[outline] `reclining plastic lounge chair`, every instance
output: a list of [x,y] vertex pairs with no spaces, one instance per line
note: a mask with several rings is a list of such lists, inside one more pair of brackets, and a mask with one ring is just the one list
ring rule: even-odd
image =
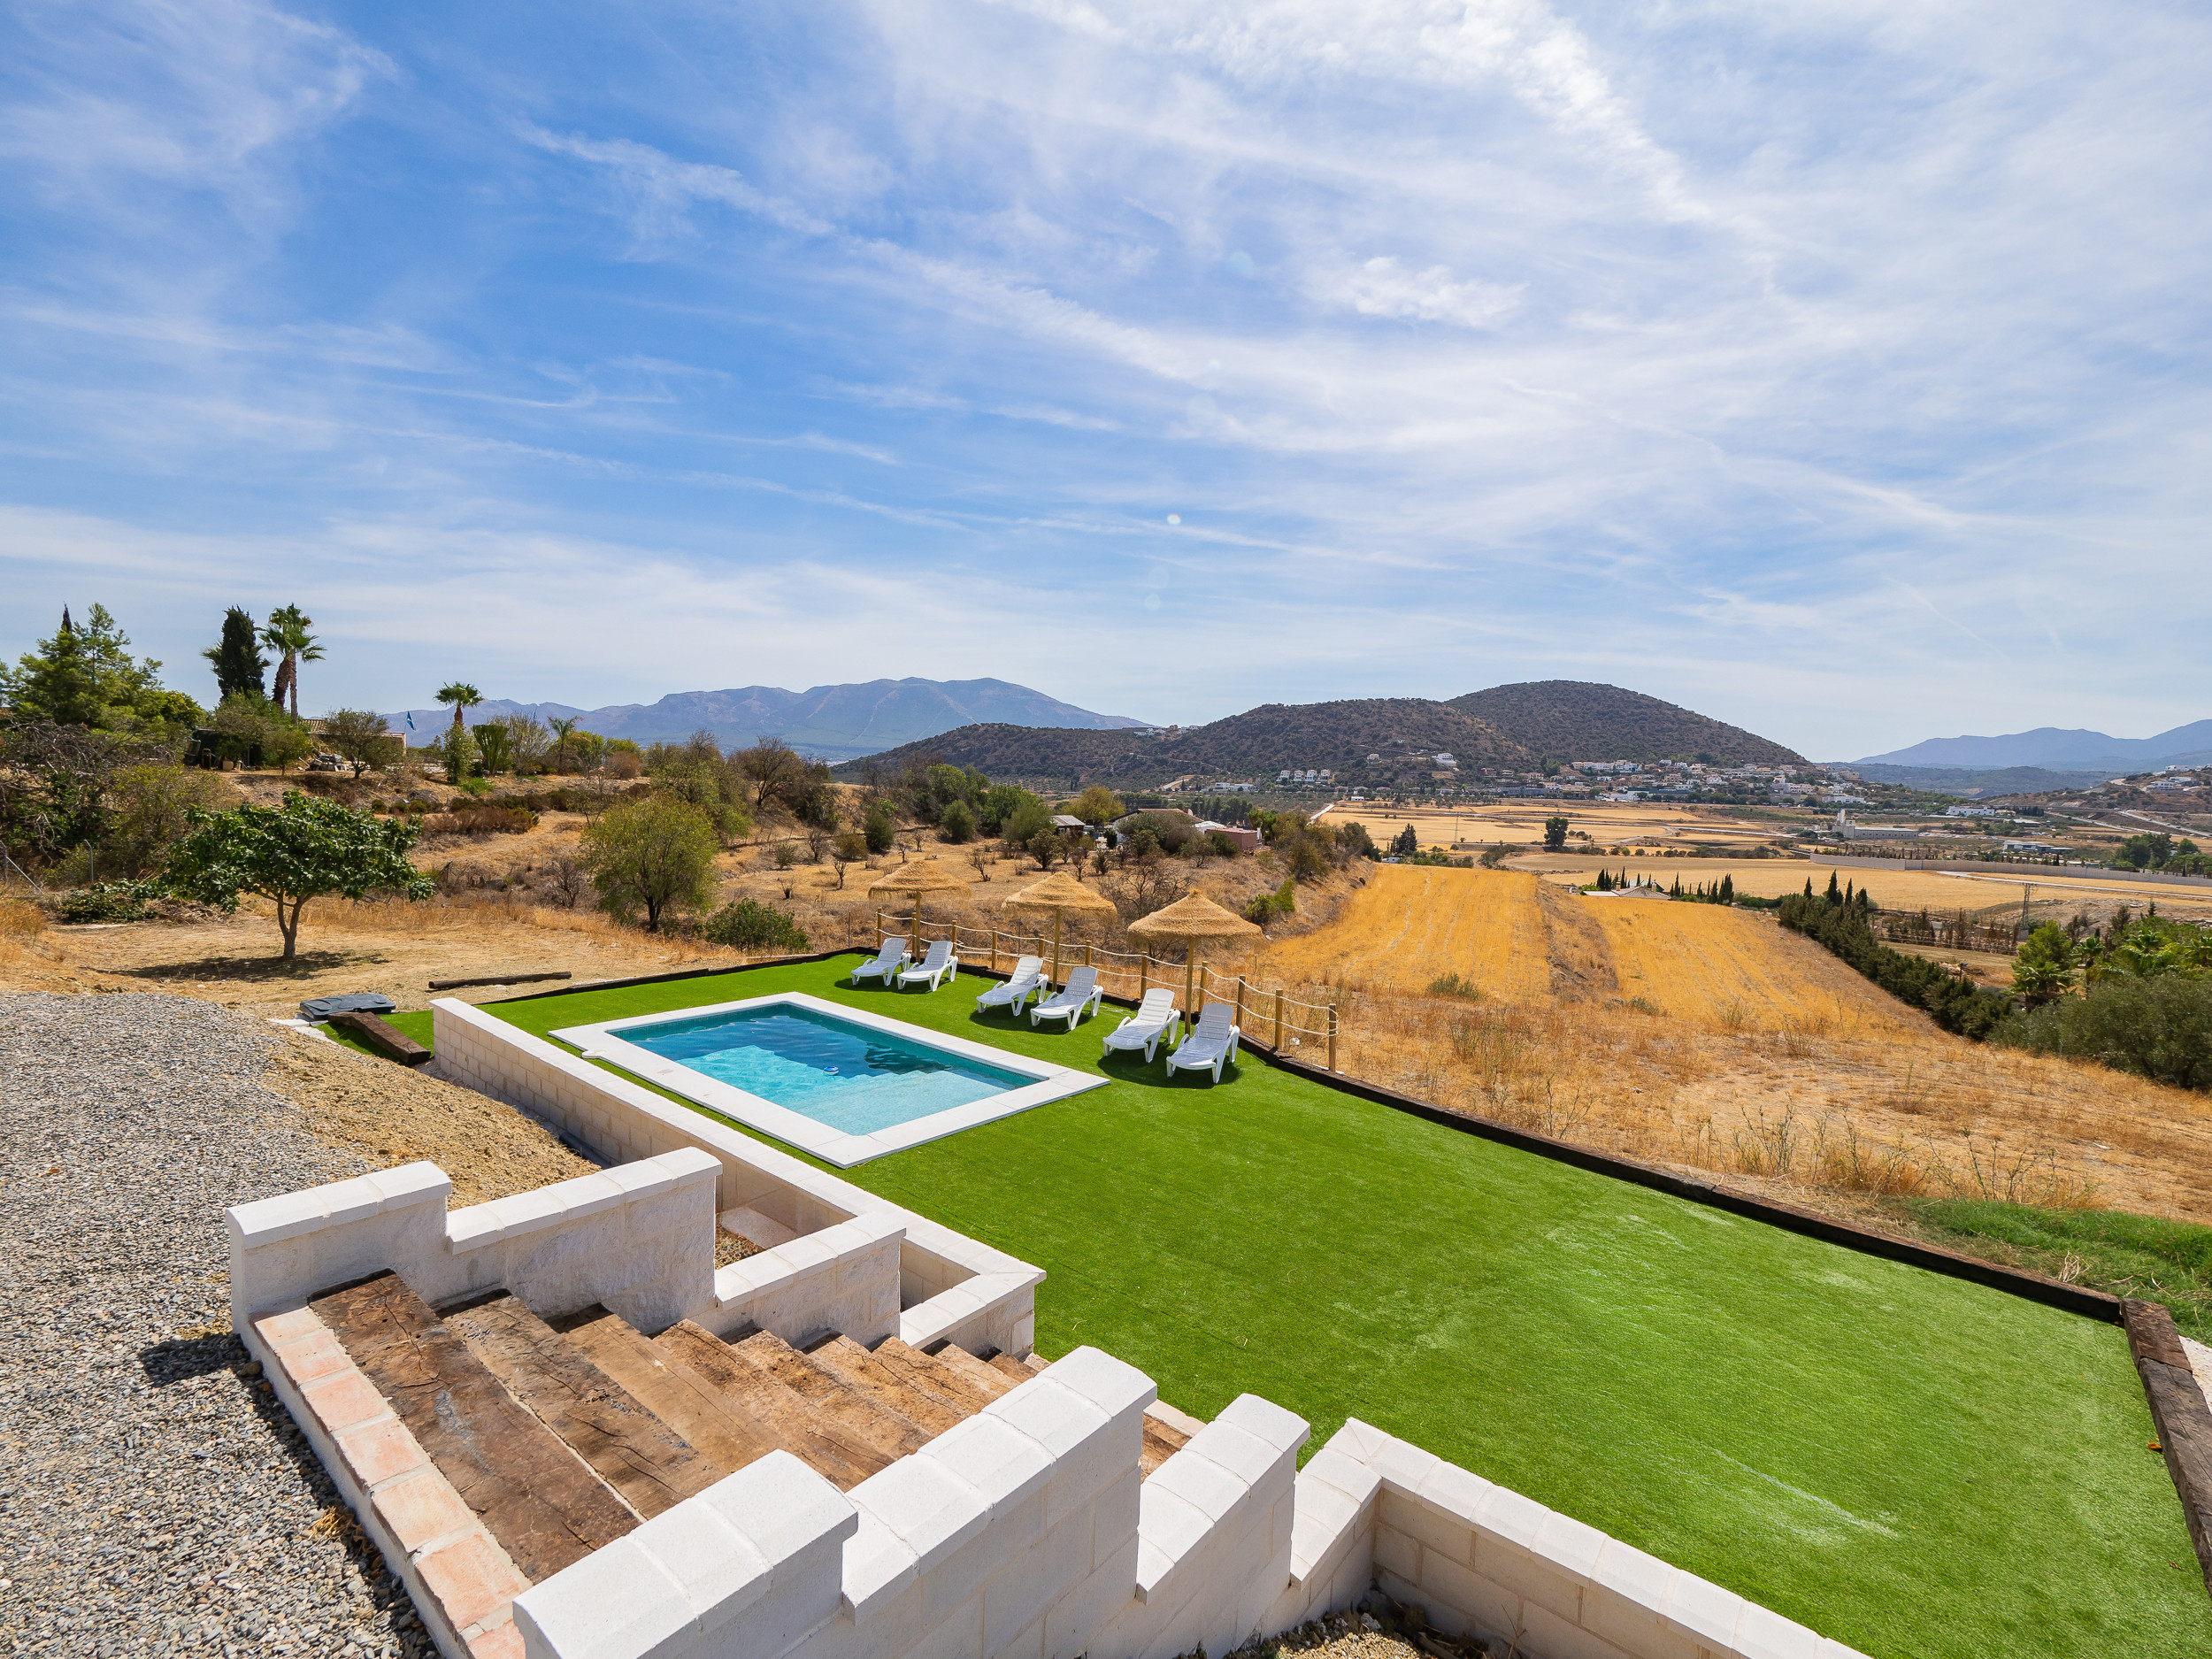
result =
[[931,942],[926,958],[919,964],[905,969],[897,975],[898,986],[926,981],[931,991],[936,990],[944,978],[957,978],[958,960],[949,941],[941,940]]
[[1102,988],[1098,985],[1096,969],[1087,966],[1074,969],[1066,986],[1053,996],[1033,1006],[1030,1015],[1033,1028],[1047,1018],[1064,1018],[1070,1032],[1087,1012],[1094,1012],[1102,1000]]
[[873,962],[864,962],[852,971],[852,982],[856,986],[864,979],[880,979],[887,985],[891,984],[891,976],[914,959],[906,954],[906,941],[902,939],[887,939]]
[[1041,993],[1041,957],[1023,956],[1017,963],[1010,978],[1002,983],[993,985],[975,999],[979,1014],[995,1007],[1008,1007],[1018,1015],[1026,999]]
[[1231,1004],[1214,1002],[1204,1005],[1195,1027],[1168,1057],[1167,1071],[1171,1076],[1178,1070],[1210,1070],[1213,1082],[1218,1084],[1224,1064],[1235,1059],[1241,1031],[1233,1022],[1235,1010]]
[[1104,1035],[1103,1052],[1142,1050],[1148,1064],[1154,1059],[1159,1043],[1169,1035],[1178,1020],[1172,989],[1156,988],[1147,991],[1137,1011]]

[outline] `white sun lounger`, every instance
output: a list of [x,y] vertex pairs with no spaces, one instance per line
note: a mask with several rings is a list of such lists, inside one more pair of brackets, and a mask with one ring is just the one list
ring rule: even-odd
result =
[[894,976],[910,960],[908,940],[902,937],[885,939],[877,958],[853,969],[849,979],[855,984],[867,979],[879,979],[887,985],[890,984]]
[[1025,1001],[1042,990],[1041,957],[1021,956],[1006,982],[993,985],[976,998],[978,1012],[996,1007],[1008,1007],[1016,1013],[1019,1012]]
[[1102,1000],[1102,988],[1098,986],[1096,969],[1087,966],[1074,969],[1066,986],[1056,994],[1032,1007],[1030,1017],[1033,1028],[1047,1018],[1064,1018],[1070,1032],[1086,1013],[1095,1011]]
[[1213,1002],[1204,1006],[1194,1028],[1167,1058],[1167,1070],[1171,1076],[1178,1070],[1210,1070],[1214,1082],[1218,1084],[1224,1065],[1235,1059],[1241,1031],[1233,1022],[1235,1011],[1232,1005]]
[[896,982],[901,986],[926,981],[933,993],[946,977],[957,978],[958,960],[949,941],[941,940],[931,941],[926,956],[920,964],[907,968],[899,973]]
[[1156,988],[1147,991],[1137,1011],[1104,1035],[1103,1052],[1141,1050],[1148,1064],[1154,1058],[1159,1043],[1168,1035],[1177,1020],[1173,990],[1166,988]]

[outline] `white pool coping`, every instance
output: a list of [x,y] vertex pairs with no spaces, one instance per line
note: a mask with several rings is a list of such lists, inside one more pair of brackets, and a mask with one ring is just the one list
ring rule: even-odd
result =
[[[1016,1054],[803,993],[788,992],[555,1030],[549,1034],[580,1049],[586,1058],[605,1060],[664,1089],[740,1122],[841,1169],[1106,1085],[1106,1077]],[[803,1009],[878,1031],[952,1056],[1035,1079],[1034,1082],[864,1135],[852,1135],[657,1055],[622,1038],[620,1033],[715,1015],[777,1006]]]

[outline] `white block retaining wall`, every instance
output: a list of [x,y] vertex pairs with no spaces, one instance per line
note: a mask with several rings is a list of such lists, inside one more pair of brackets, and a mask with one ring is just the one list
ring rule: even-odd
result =
[[1043,1271],[882,1200],[849,1183],[453,998],[433,1002],[436,1066],[449,1080],[518,1106],[557,1127],[597,1156],[617,1162],[650,1158],[684,1148],[705,1152],[718,1163],[717,1208],[752,1210],[798,1234],[814,1233],[869,1211],[892,1214],[905,1229],[899,1256],[901,1337],[919,1347],[949,1337],[972,1352],[992,1347],[1022,1357],[1033,1350],[1034,1291]]

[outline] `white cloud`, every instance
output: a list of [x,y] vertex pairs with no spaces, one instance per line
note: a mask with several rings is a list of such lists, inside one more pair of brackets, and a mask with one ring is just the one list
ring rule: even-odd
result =
[[1350,307],[1363,315],[1429,322],[1444,322],[1467,327],[1486,327],[1519,309],[1526,285],[1506,286],[1473,280],[1455,280],[1448,268],[1438,265],[1418,273],[1404,269],[1394,257],[1379,257],[1318,276],[1315,288],[1316,296],[1325,302]]

